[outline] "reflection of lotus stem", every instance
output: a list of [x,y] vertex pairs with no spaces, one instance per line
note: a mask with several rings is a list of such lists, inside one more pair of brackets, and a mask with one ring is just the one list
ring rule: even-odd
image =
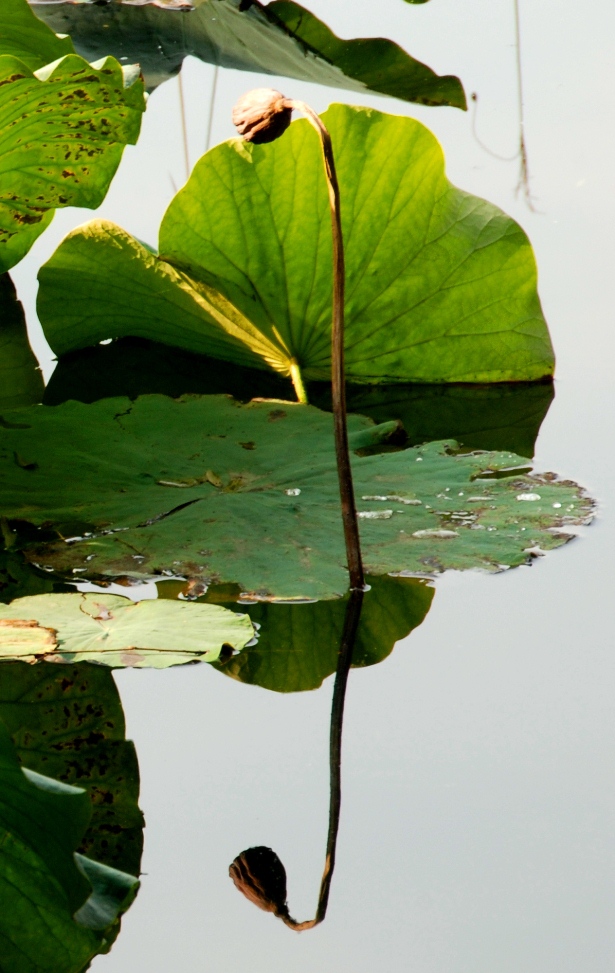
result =
[[342,730],[345,696],[349,671],[351,665],[364,594],[363,589],[352,589],[347,603],[340,646],[332,702],[330,736],[330,788],[329,821],[325,864],[321,881],[316,915],[313,919],[299,922],[290,916],[286,899],[286,873],[280,860],[271,849],[264,847],[251,848],[245,851],[234,860],[230,867],[229,872],[235,884],[243,894],[259,907],[266,911],[272,912],[294,931],[304,931],[312,928],[325,919],[334,868],[341,807],[341,758]]
[[330,135],[320,118],[305,102],[284,98],[283,107],[302,112],[318,133],[321,141],[331,212],[333,251],[333,309],[332,332],[332,402],[337,463],[346,550],[351,589],[361,589],[365,586],[349,453],[346,416],[344,360],[344,296],[345,272],[339,189]]

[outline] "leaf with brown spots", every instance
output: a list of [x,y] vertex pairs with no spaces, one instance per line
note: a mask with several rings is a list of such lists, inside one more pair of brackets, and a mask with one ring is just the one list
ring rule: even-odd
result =
[[134,144],[138,138],[144,104],[143,85],[135,68],[124,68],[111,57],[95,68],[73,53],[33,72],[24,62],[11,55],[2,55],[2,39],[0,26],[0,152],[3,162],[0,178],[0,274],[21,260],[52,219],[55,209],[69,205],[97,208],[103,200],[127,144]]

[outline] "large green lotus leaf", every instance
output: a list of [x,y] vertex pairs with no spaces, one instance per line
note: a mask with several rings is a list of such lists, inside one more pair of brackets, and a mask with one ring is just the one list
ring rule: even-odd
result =
[[74,48],[69,37],[59,37],[47,26],[38,19],[30,8],[26,0],[2,0],[2,15],[0,21],[0,55],[11,55],[20,59],[33,71],[70,53],[74,53]]
[[[222,672],[240,681],[279,692],[293,692],[316,689],[336,669],[343,626],[346,603],[346,599],[294,605],[264,603],[246,607],[252,621],[260,625],[258,642],[254,646],[216,666]],[[362,667],[379,663],[390,654],[396,642],[405,637],[425,619],[433,598],[434,589],[421,579],[383,577],[367,579],[370,588],[364,599],[353,655],[353,666]]]
[[[186,187],[174,198],[161,224],[159,258],[113,224],[96,222],[72,232],[40,272],[39,314],[49,342],[57,355],[124,335],[144,337],[246,365],[269,366],[288,375],[295,359],[307,380],[330,378],[331,280],[331,235],[329,210],[318,141],[307,121],[299,120],[274,144],[253,147],[235,139],[214,148],[199,161]],[[336,104],[323,117],[332,133],[340,179],[347,272],[346,305],[346,370],[350,382],[479,382],[532,381],[553,373],[553,352],[536,289],[536,269],[532,248],[520,227],[497,208],[452,186],[445,177],[442,150],[430,131],[414,120]]]
[[[504,449],[528,457],[533,455],[537,435],[554,395],[553,383],[519,383],[482,385],[360,385],[347,387],[347,410],[368,416],[378,423],[399,419],[403,423],[409,446],[440,439],[455,439],[466,447],[493,450]],[[135,400],[139,395],[158,393],[176,398],[185,393],[202,394],[228,393],[245,402],[255,397],[295,398],[290,380],[274,372],[246,368],[139,338],[123,338],[110,343],[76,351],[60,359],[45,389],[43,402],[52,406],[71,399],[90,403],[104,397],[125,396]],[[311,403],[331,411],[330,383],[309,383],[308,393]]]
[[[34,406],[6,416],[20,418],[22,428],[0,428],[0,482],[6,519],[45,527],[38,545],[30,540],[27,557],[46,568],[87,577],[123,576],[137,580],[164,572],[207,581],[233,580],[257,598],[340,597],[347,588],[331,415],[308,406],[268,400],[241,405],[226,396],[188,396],[175,400],[153,395],[135,400],[108,399],[89,405],[71,401],[56,407]],[[528,462],[510,453],[455,453],[450,444],[441,442],[403,451],[354,457],[353,469],[366,571],[377,575],[395,572],[436,573],[449,568],[481,567],[491,570],[528,561],[537,546],[546,549],[561,545],[568,537],[552,530],[587,521],[593,505],[576,484],[548,475],[526,475],[522,468]],[[365,452],[390,435],[394,423],[374,427],[366,417],[349,416],[350,449]]]
[[373,91],[413,102],[431,105],[450,105],[465,109],[466,101],[462,85],[457,77],[436,75],[430,68],[408,55],[395,43],[380,38],[342,41],[307,10],[295,3],[276,3],[264,5],[254,0],[194,0],[192,5],[174,0],[139,3],[51,3],[31,0],[32,9],[56,31],[70,34],[79,52],[89,59],[110,53],[141,65],[150,90],[178,72],[185,56],[191,55],[224,67],[284,76],[359,92]]
[[139,769],[134,745],[125,739],[125,722],[119,694],[111,672],[107,667],[84,663],[71,666],[33,666],[20,662],[4,662],[0,671],[0,718],[8,728],[22,763],[33,770],[66,783],[86,789],[92,805],[92,817],[77,850],[104,864],[134,875],[139,875],[143,841],[143,816],[138,806],[139,788]]
[[1,274],[0,279],[0,409],[10,409],[39,402],[43,397],[44,383],[38,363],[29,344],[23,308],[17,298],[14,286],[8,274]]
[[138,883],[134,877],[86,860],[73,854],[90,817],[90,802],[86,792],[21,767],[8,730],[0,721],[0,935],[3,973],[80,973],[93,956],[106,949],[117,932],[118,916],[133,900]]
[[[125,597],[105,594],[72,592],[56,594],[50,593],[19,598],[8,605],[0,605],[0,660],[20,659],[26,662],[46,661],[75,663],[88,661],[115,667],[147,667],[162,668],[194,661],[216,661],[224,644],[240,651],[255,635],[248,616],[235,614],[219,606],[152,600],[134,602]],[[56,645],[46,645],[40,653],[32,652],[27,644],[21,652],[9,622],[20,621],[33,621],[46,630],[50,629],[56,633]]]
[[52,219],[55,209],[71,205],[96,208],[102,201],[120,161],[125,144],[135,143],[138,137],[144,105],[143,85],[135,68],[123,68],[111,57],[92,66],[75,54],[70,54],[33,73],[24,62],[12,56],[0,56],[0,272],[7,270],[21,259]]

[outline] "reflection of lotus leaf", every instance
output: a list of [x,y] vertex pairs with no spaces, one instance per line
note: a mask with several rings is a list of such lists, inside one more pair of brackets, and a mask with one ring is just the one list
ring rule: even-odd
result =
[[[52,349],[59,355],[105,340],[128,335],[150,339],[246,365],[274,369],[287,376],[297,366],[307,380],[330,378],[331,280],[330,215],[318,140],[306,120],[297,120],[279,141],[258,147],[234,139],[211,150],[198,162],[188,183],[171,202],[160,228],[160,258],[114,224],[97,220],[71,233],[40,272],[39,316]],[[416,120],[336,104],[323,115],[333,139],[340,184],[346,266],[346,373],[349,382],[494,382],[535,380],[553,373],[553,352],[536,289],[536,269],[532,248],[520,227],[495,206],[453,187],[445,177],[442,151],[432,134]]]
[[[0,480],[5,518],[46,527],[39,543],[26,548],[30,561],[80,576],[124,576],[137,580],[165,572],[208,581],[233,580],[258,597],[337,597],[347,588],[331,415],[310,407],[267,399],[242,405],[225,396],[188,396],[175,401],[162,396],[144,396],[137,400],[107,399],[88,405],[72,401],[56,407],[36,406],[3,415],[8,428],[0,427]],[[534,548],[553,549],[569,538],[552,529],[585,522],[593,506],[575,483],[557,481],[552,475],[529,476],[519,469],[528,462],[511,453],[455,453],[442,441],[403,451],[353,457],[353,477],[360,513],[391,511],[386,519],[360,519],[365,569],[375,575],[404,571],[430,575],[449,568],[481,567],[491,570],[528,561]],[[363,451],[375,445],[393,424],[377,427],[364,417],[349,416],[350,449]],[[540,498],[524,503],[517,498],[530,493]]]
[[6,973],[50,973],[59,969],[64,973],[81,973],[95,954],[108,949],[119,928],[118,915],[130,905],[138,886],[138,879],[74,853],[90,818],[90,801],[85,791],[21,768],[10,735],[0,720],[0,935],[2,946],[2,970]]
[[107,865],[139,876],[143,837],[143,817],[138,806],[139,788],[139,770],[134,745],[125,739],[125,722],[118,691],[110,670],[104,666],[84,664],[69,666],[33,666],[22,663],[3,662],[0,672],[0,717],[10,732],[23,765],[44,775],[88,790],[92,806],[92,815],[87,831],[81,840],[79,851]]
[[[8,605],[0,605],[0,660],[11,659],[33,662],[43,659],[55,662],[95,662],[114,667],[146,667],[163,668],[196,660],[208,662],[217,660],[224,644],[240,651],[253,637],[254,631],[249,619],[217,606],[153,600],[134,602],[124,596],[90,593],[41,594],[17,599]],[[17,633],[30,631],[27,622],[38,622],[47,635],[56,632],[51,644],[44,641],[41,647],[33,647],[27,638],[22,644],[16,637]]]
[[466,107],[465,95],[458,79],[451,76],[438,77],[430,68],[409,56],[397,44],[381,38],[344,41],[336,37],[325,24],[295,2],[275,2],[264,6],[256,0],[218,0],[213,4],[207,0],[193,0],[192,4],[178,0],[159,0],[143,3],[45,2],[41,0],[30,0],[33,10],[58,33],[70,34],[79,52],[90,60],[109,54],[140,63],[150,90],[178,72],[185,57],[191,55],[224,67],[290,77],[334,87],[363,92],[371,91],[422,104]]
[[[258,643],[223,664],[216,665],[222,672],[241,681],[279,692],[293,692],[315,689],[336,669],[346,606],[345,599],[297,605],[261,604],[245,607],[253,622],[260,625]],[[389,655],[394,645],[422,623],[431,605],[435,590],[422,579],[379,577],[367,577],[369,589],[364,598],[357,637],[353,653],[353,666],[363,667],[379,663]]]

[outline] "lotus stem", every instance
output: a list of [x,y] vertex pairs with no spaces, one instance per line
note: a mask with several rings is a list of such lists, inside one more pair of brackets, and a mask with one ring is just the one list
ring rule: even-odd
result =
[[298,402],[304,404],[308,404],[308,400],[299,365],[294,358],[290,363],[290,375],[297,398]]
[[345,542],[351,590],[364,588],[364,575],[349,453],[346,414],[344,351],[344,314],[345,268],[341,216],[340,195],[330,134],[318,115],[305,102],[284,98],[283,106],[288,109],[301,111],[317,132],[320,138],[331,213],[333,253],[332,373],[332,401],[336,455]]

